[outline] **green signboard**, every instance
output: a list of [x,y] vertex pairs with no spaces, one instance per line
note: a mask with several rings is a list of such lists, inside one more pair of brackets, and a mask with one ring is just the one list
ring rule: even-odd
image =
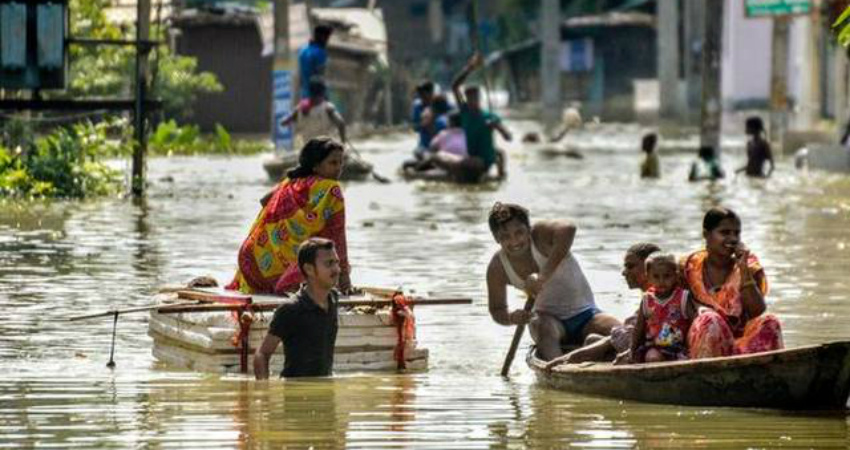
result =
[[745,11],[747,17],[768,17],[786,15],[793,15],[808,14],[811,9],[811,0],[745,0]]

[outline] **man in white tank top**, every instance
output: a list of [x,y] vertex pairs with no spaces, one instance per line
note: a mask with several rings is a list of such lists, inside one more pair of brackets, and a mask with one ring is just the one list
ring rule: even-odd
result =
[[[608,336],[612,328],[621,324],[611,315],[603,313],[596,307],[592,291],[571,249],[576,231],[575,225],[565,221],[543,221],[531,225],[526,210],[519,205],[495,203],[488,220],[491,231],[501,248],[492,258],[487,270],[488,302],[491,316],[498,323],[505,325],[528,323],[532,337],[537,345],[539,356],[547,361],[562,355],[562,344],[581,345],[590,333]],[[506,297],[508,284],[520,289],[536,299],[532,314],[520,309],[509,312]]]

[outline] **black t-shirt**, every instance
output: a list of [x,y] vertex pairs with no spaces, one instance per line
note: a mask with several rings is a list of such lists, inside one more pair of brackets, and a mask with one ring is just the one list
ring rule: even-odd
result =
[[282,340],[285,359],[281,377],[329,376],[332,372],[335,342],[338,329],[338,315],[337,310],[338,294],[335,290],[330,292],[327,311],[317,306],[303,287],[296,295],[295,299],[279,306],[275,312],[268,332]]

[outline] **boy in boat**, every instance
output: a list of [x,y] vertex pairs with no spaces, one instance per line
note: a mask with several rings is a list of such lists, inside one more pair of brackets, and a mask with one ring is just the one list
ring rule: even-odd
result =
[[[487,270],[488,303],[491,316],[498,324],[507,325],[530,324],[530,332],[537,346],[540,358],[550,360],[563,354],[561,344],[574,345],[581,344],[590,333],[608,336],[612,328],[621,324],[613,316],[601,312],[596,306],[591,288],[576,258],[571,251],[576,231],[575,225],[565,221],[547,221],[530,224],[528,212],[520,205],[496,203],[491,210],[488,221],[491,232],[501,249],[493,255]],[[533,313],[520,309],[508,312],[506,290],[508,284],[525,291],[528,296],[535,298]]]
[[281,305],[275,312],[264,340],[256,352],[254,359],[254,371],[256,379],[263,380],[269,377],[269,360],[283,340],[285,359],[281,377],[328,376],[332,374],[334,350],[338,327],[337,307],[339,295],[334,289],[339,281],[341,271],[339,258],[332,241],[322,238],[311,238],[300,245],[298,253],[298,266],[307,281],[293,299]]
[[[625,320],[622,326],[614,327],[609,337],[589,336],[584,346],[547,363],[547,369],[565,363],[577,363],[591,361],[609,361],[614,360],[615,364],[631,362],[630,350],[632,342],[632,335],[636,318],[634,314]],[[633,245],[628,248],[624,257],[622,274],[629,289],[638,289],[643,293],[649,289],[650,285],[647,278],[645,261],[651,255],[662,250],[655,243],[641,242]]]
[[461,123],[466,135],[469,156],[457,164],[452,164],[451,173],[460,174],[463,181],[477,181],[487,173],[492,165],[496,163],[500,179],[505,176],[505,158],[504,153],[497,150],[494,144],[493,130],[497,131],[507,141],[512,141],[512,135],[503,124],[500,117],[492,112],[482,108],[480,90],[478,86],[471,85],[463,87],[463,84],[471,72],[483,66],[483,58],[477,52],[453,81],[452,88],[461,116]]
[[637,320],[632,335],[631,353],[633,362],[657,362],[687,359],[686,338],[691,321],[696,315],[695,304],[689,299],[688,291],[681,286],[677,260],[672,254],[655,253],[646,260],[646,271],[651,285],[645,294],[637,313]]

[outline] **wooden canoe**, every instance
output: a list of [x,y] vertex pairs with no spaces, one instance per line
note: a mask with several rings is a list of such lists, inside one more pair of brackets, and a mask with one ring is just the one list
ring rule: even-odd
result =
[[482,177],[478,182],[464,182],[457,179],[444,170],[440,169],[433,169],[422,171],[403,170],[403,168],[398,170],[400,175],[405,181],[414,181],[419,180],[433,182],[439,182],[461,184],[472,185],[492,183],[497,183],[504,180],[497,175],[489,172]]
[[556,389],[585,394],[654,403],[694,406],[756,407],[801,410],[846,409],[850,390],[850,340],[756,354],[673,362],[615,366],[610,363],[587,363],[558,365],[550,370],[545,369],[545,362],[537,358],[533,348],[527,357],[527,364],[532,368],[540,382]]
[[[281,155],[276,155],[272,158],[264,161],[263,167],[271,181],[278,182],[286,177],[286,172],[298,165],[298,156],[296,153]],[[369,179],[374,166],[370,163],[346,153],[343,170],[339,180],[346,181],[363,181]]]

